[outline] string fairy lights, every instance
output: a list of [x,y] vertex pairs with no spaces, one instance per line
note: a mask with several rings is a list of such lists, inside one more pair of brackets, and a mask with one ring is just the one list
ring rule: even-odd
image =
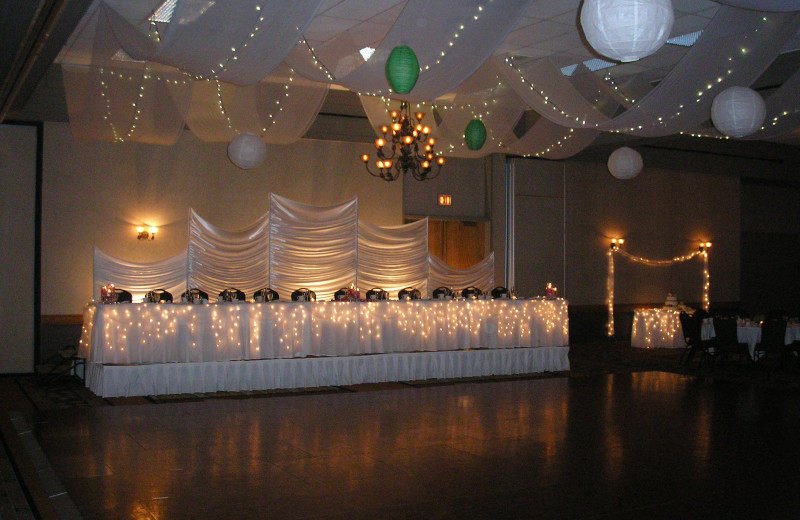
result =
[[608,262],[608,271],[606,289],[606,305],[608,313],[608,317],[606,330],[609,337],[613,337],[615,332],[614,321],[614,254],[619,254],[634,262],[653,267],[665,267],[688,261],[699,256],[703,259],[703,281],[701,302],[704,310],[708,311],[710,304],[709,294],[710,290],[710,274],[708,264],[708,251],[713,243],[701,241],[697,250],[691,253],[673,258],[669,260],[654,260],[631,254],[621,248],[625,239],[612,238],[607,252]]
[[314,355],[354,355],[375,353],[548,346],[563,346],[568,344],[567,302],[562,299],[548,300],[485,300],[334,302],[280,302],[258,303],[163,304],[89,305],[85,310],[80,350],[93,363],[145,364],[173,362],[198,362],[299,357]]

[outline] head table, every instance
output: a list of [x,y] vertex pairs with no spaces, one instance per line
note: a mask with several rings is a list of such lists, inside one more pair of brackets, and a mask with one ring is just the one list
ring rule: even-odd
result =
[[[133,304],[100,304],[93,302],[86,306],[79,354],[88,361],[87,385],[101,395],[145,395],[198,387],[186,380],[198,377],[206,381],[201,388],[233,389],[229,380],[242,378],[243,361],[294,361],[333,358],[355,360],[362,364],[379,362],[377,356],[392,356],[475,351],[494,351],[538,348],[536,356],[550,359],[542,370],[568,370],[568,304],[564,299],[471,300],[448,300],[375,301],[369,302],[288,302],[184,304],[137,303]],[[256,387],[309,386],[307,378],[294,382],[279,381],[265,382],[261,374]],[[453,362],[453,356],[427,356],[422,363],[448,364]],[[170,378],[182,380],[141,384],[141,380]],[[418,375],[439,377],[434,369],[421,371]],[[464,357],[464,363],[477,363],[475,354]],[[121,381],[120,373],[135,371]],[[257,365],[251,362],[246,371],[252,372]],[[232,385],[250,388],[250,383]],[[231,370],[239,372],[235,377],[228,374]],[[399,362],[411,362],[412,356]]]

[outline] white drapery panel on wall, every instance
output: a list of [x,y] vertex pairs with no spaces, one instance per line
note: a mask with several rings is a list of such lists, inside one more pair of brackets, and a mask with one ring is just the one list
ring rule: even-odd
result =
[[162,288],[171,292],[176,300],[186,287],[203,289],[213,298],[226,287],[242,290],[249,298],[256,290],[269,286],[278,292],[282,300],[289,300],[293,291],[302,287],[315,291],[319,300],[330,300],[338,289],[354,284],[363,291],[376,287],[389,291],[394,299],[401,288],[415,287],[427,298],[432,288],[443,285],[459,289],[474,285],[488,292],[493,286],[494,260],[493,254],[466,270],[455,269],[428,253],[428,219],[400,226],[380,227],[358,221],[357,198],[327,208],[311,206],[271,194],[269,211],[244,229],[231,231],[214,226],[190,208],[187,251],[169,259],[151,263],[137,263],[120,260],[95,249],[94,258],[93,297],[99,299],[101,286],[111,283],[132,292],[135,301],[140,301],[147,291]]
[[450,266],[434,255],[429,254],[429,288],[433,289],[441,286],[450,287],[456,289],[471,286],[475,286],[486,292],[491,291],[494,287],[494,253],[491,254],[478,263],[466,269],[457,269]]
[[134,301],[141,301],[146,292],[156,289],[163,289],[169,291],[175,299],[179,300],[180,294],[185,290],[187,253],[185,251],[166,259],[154,262],[144,263],[139,263],[122,260],[107,254],[95,248],[93,255],[93,298],[99,301],[101,297],[100,288],[105,285],[112,283],[119,288],[130,291]]
[[265,214],[243,230],[233,231],[224,230],[207,222],[192,209],[189,210],[189,237],[187,266],[188,272],[188,283],[191,288],[200,288],[214,296],[226,288],[234,288],[244,291],[248,297],[258,290],[268,285],[269,275],[269,213]]
[[270,198],[270,285],[286,300],[294,290],[302,287],[312,289],[320,300],[331,300],[336,290],[356,283],[356,262],[358,231],[357,197],[339,205],[324,207],[314,207],[272,194]]
[[359,220],[358,227],[358,285],[363,289],[380,288],[389,292],[393,298],[399,290],[408,287],[414,287],[424,295],[428,294],[428,220],[424,219],[401,226],[393,227],[376,227]]
[[151,61],[176,67],[196,77],[221,80],[239,85],[255,84],[272,71],[289,53],[310,23],[323,0],[295,0],[291,2],[280,0],[245,0],[209,2],[202,0],[177,0],[171,23],[166,25],[160,38],[149,37],[150,27],[138,28],[126,20],[113,9],[111,0],[101,6],[108,14],[116,39],[124,51],[136,60]]

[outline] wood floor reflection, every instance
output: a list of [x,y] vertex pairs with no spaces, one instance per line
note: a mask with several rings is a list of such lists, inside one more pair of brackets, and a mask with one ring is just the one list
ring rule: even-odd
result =
[[40,444],[84,518],[142,519],[339,518],[492,518],[793,518],[800,514],[800,395],[662,372],[458,384],[376,391],[153,405],[106,407],[43,413],[34,427]]

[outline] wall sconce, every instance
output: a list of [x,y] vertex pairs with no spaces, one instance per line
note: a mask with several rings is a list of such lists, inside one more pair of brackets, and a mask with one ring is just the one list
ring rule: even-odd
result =
[[712,246],[712,243],[710,242],[700,242],[699,249],[700,252],[702,253]]
[[158,232],[158,228],[154,226],[147,228],[138,225],[137,230],[138,236],[136,237],[140,240],[154,240],[157,232]]
[[610,250],[613,251],[617,251],[621,246],[624,242],[624,239],[613,238],[611,239]]
[[438,204],[441,206],[450,206],[452,202],[452,198],[450,194],[439,194],[438,197]]

